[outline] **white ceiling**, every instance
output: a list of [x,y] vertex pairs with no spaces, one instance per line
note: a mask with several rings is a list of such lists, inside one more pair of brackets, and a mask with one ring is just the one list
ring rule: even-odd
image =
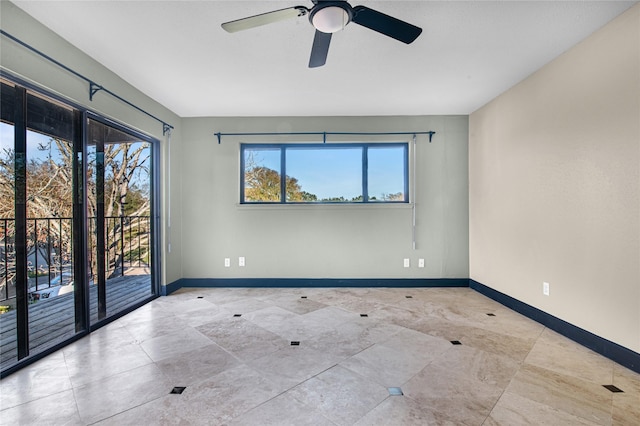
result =
[[[313,69],[307,68],[314,31],[306,16],[233,34],[221,30],[220,23],[278,9],[299,5],[312,6],[311,0],[249,1],[30,1],[13,0],[16,5],[146,94],[182,117],[211,116],[290,116],[469,114],[526,77],[604,25],[636,2],[630,1],[399,1],[351,0],[352,7],[361,4],[424,28],[423,33],[413,44],[406,45],[353,23],[333,36],[326,66]],[[55,58],[57,52],[45,52]]]

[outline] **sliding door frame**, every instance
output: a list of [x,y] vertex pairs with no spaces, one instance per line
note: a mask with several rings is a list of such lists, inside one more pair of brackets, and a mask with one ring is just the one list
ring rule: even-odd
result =
[[[16,304],[17,362],[0,372],[0,379],[54,352],[76,340],[142,306],[160,295],[161,239],[159,222],[160,218],[159,181],[160,140],[103,116],[33,83],[0,69],[0,78],[13,84],[15,88],[13,119],[14,130],[16,198],[15,202],[16,228]],[[29,353],[29,334],[26,235],[26,160],[27,108],[27,92],[32,92],[61,103],[73,109],[73,153],[72,206],[73,257],[75,334],[68,338],[40,352]],[[87,211],[87,131],[89,119],[114,127],[143,141],[149,143],[151,151],[150,182],[150,201],[151,295],[133,303],[110,317],[102,316],[93,324],[90,319],[90,308],[88,250],[89,221]]]

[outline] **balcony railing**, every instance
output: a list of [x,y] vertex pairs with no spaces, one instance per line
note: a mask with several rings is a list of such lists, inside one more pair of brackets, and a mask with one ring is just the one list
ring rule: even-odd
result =
[[[54,293],[46,290],[73,283],[73,251],[72,218],[51,217],[27,219],[27,256],[29,297],[32,302]],[[151,245],[151,225],[150,216],[105,216],[105,252],[106,278],[112,278],[125,275],[132,269],[146,268],[150,267]],[[15,286],[15,218],[0,219],[0,302],[11,308],[16,297]],[[92,283],[97,274],[96,249],[96,217],[89,217],[88,247],[89,275]]]

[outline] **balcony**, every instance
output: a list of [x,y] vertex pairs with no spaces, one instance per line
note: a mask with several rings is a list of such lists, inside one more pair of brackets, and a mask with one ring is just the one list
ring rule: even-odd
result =
[[[74,287],[71,228],[71,218],[39,218],[27,220],[28,310],[29,350],[30,354],[38,353],[75,335]],[[151,276],[150,255],[150,216],[119,216],[105,218],[105,265],[106,313],[107,317],[153,295]],[[17,362],[17,340],[15,262],[15,219],[0,219],[0,304],[0,369],[4,370]],[[89,248],[87,257],[91,324],[98,322],[98,286],[95,238],[95,218],[89,218]]]

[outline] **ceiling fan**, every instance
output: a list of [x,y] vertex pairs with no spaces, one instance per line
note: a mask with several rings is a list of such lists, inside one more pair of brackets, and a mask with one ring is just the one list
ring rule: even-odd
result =
[[333,33],[343,29],[348,23],[353,22],[407,44],[412,43],[422,32],[421,28],[364,6],[351,7],[347,1],[319,0],[312,0],[314,6],[310,9],[303,6],[296,6],[265,13],[228,22],[222,24],[222,28],[228,32],[232,33],[292,18],[309,15],[309,20],[315,29],[316,29],[309,64],[310,68],[319,67],[325,65],[331,38]]

